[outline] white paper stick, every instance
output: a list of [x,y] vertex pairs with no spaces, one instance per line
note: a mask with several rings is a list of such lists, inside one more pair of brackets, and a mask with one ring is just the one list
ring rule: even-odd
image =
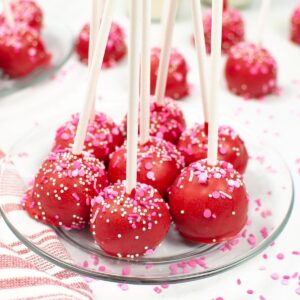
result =
[[160,58],[157,78],[155,95],[157,103],[161,105],[165,96],[165,92],[168,74],[168,70],[171,51],[172,43],[172,38],[175,21],[178,3],[178,0],[166,0],[165,6],[164,13],[162,17],[163,24],[162,33],[162,42]]
[[218,161],[218,134],[219,112],[219,101],[218,97],[220,86],[221,45],[222,35],[222,20],[223,4],[223,0],[212,0],[212,26],[211,35],[212,33],[211,42],[211,69],[210,90],[209,123],[208,146],[208,165],[216,165]]
[[126,175],[126,192],[129,193],[135,188],[137,179],[137,157],[138,135],[138,114],[139,92],[139,64],[140,60],[139,41],[139,31],[141,20],[141,0],[130,0],[130,26],[129,49],[129,84],[127,130],[127,152]]
[[107,42],[112,22],[114,3],[115,5],[115,0],[108,0],[105,4],[103,16],[100,28],[97,35],[94,54],[92,59],[92,63],[90,68],[88,82],[88,87],[86,99],[80,118],[74,142],[73,149],[73,154],[80,154],[82,151],[90,117],[92,114],[94,107],[94,95],[96,94],[97,84],[100,73],[101,67],[103,60]]
[[150,82],[151,62],[150,39],[151,17],[151,1],[142,1],[142,34],[141,65],[141,87],[140,122],[140,140],[142,144],[146,143],[149,139],[150,115]]
[[3,0],[3,6],[4,14],[6,21],[7,22],[9,26],[14,27],[15,24],[13,14],[11,7],[11,3],[10,0]]
[[257,44],[260,45],[262,44],[263,37],[268,19],[268,14],[270,10],[271,0],[261,0],[262,2],[259,14],[257,32]]
[[209,119],[208,104],[208,99],[207,76],[207,58],[205,41],[202,14],[201,4],[199,0],[192,0],[192,11],[194,27],[194,33],[196,50],[197,56],[198,70],[200,82],[200,86],[204,118],[205,123],[207,123]]

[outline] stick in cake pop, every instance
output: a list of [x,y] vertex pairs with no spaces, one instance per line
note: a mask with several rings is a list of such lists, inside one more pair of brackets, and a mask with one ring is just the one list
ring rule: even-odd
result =
[[15,25],[13,13],[11,7],[11,5],[10,0],[3,0],[3,5],[4,13],[6,20],[9,25],[9,26],[14,27]]
[[195,162],[183,170],[170,189],[169,193],[170,207],[172,217],[180,233],[186,238],[193,241],[201,243],[215,243],[227,240],[238,234],[245,224],[247,220],[247,210],[248,200],[246,190],[240,174],[234,170],[231,164],[223,161],[218,161],[218,115],[219,111],[218,95],[220,76],[221,46],[222,28],[222,12],[223,0],[212,0],[212,39],[211,41],[212,57],[210,91],[208,159]]
[[262,3],[259,15],[257,37],[257,43],[249,43],[243,42],[236,45],[231,50],[225,65],[225,76],[229,90],[235,94],[242,96],[246,99],[251,98],[261,98],[266,95],[276,92],[277,88],[277,65],[275,60],[267,50],[262,47],[262,42],[271,1],[269,0],[263,0]]
[[166,0],[164,10],[162,34],[162,43],[158,73],[157,80],[155,97],[158,104],[162,105],[165,94],[166,82],[167,84],[168,69],[170,58],[172,39],[173,32],[176,15],[177,10],[178,0]]
[[88,82],[88,90],[85,104],[81,115],[79,121],[75,137],[73,148],[73,153],[76,154],[81,153],[83,148],[86,134],[88,127],[89,121],[94,109],[94,96],[96,93],[98,79],[101,68],[99,68],[99,62],[103,61],[105,49],[108,37],[112,22],[113,8],[114,8],[115,0],[109,0],[111,1],[106,1],[104,9],[103,17],[99,31],[97,36],[94,53],[96,54],[93,56]]
[[207,133],[208,131],[208,98],[207,83],[206,78],[207,74],[206,63],[207,59],[205,42],[202,15],[201,3],[197,0],[192,0],[192,9],[194,28],[194,33],[195,43],[197,55],[198,68],[200,80],[200,84],[202,103],[204,115],[205,127]]
[[141,0],[131,0],[129,59],[130,70],[129,77],[128,128],[126,181],[119,182],[106,188],[93,202],[91,221],[91,230],[96,242],[106,252],[114,256],[130,258],[134,258],[152,251],[163,239],[167,233],[170,225],[170,217],[167,206],[156,190],[150,186],[136,181],[137,175],[138,110],[139,88],[139,37],[140,17],[139,13]]

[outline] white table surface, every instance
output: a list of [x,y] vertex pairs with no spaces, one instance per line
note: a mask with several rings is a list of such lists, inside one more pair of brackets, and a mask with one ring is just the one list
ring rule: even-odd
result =
[[[295,251],[300,251],[300,203],[298,198],[300,182],[300,163],[296,163],[300,156],[300,47],[293,46],[287,40],[287,28],[290,11],[297,1],[274,0],[274,5],[265,39],[265,43],[278,61],[279,67],[279,82],[282,89],[282,95],[269,97],[263,101],[244,101],[231,95],[225,90],[224,85],[221,93],[222,103],[222,112],[227,116],[255,131],[258,136],[267,138],[277,147],[291,168],[294,177],[296,189],[296,199],[293,215],[284,231],[276,241],[274,246],[270,247],[264,251],[268,258],[263,258],[263,254],[235,269],[217,276],[204,280],[170,286],[164,289],[160,287],[161,293],[156,293],[153,286],[125,286],[125,292],[117,284],[98,281],[90,282],[96,299],[116,300],[121,299],[205,299],[209,300],[234,299],[238,300],[249,299],[300,299],[300,290],[296,293],[300,286],[300,277],[286,281],[282,280],[282,276],[300,273],[300,255],[291,254]],[[78,63],[74,55],[67,64],[56,74],[56,78],[10,96],[0,99],[0,148],[5,150],[29,128],[34,122],[56,116],[59,110],[70,111],[75,111],[81,107],[86,73],[86,68]],[[40,3],[44,9],[48,19],[56,18],[58,23],[63,17],[75,35],[89,16],[89,5],[87,0],[41,0]],[[102,74],[100,85],[100,92],[104,99],[122,97],[126,100],[127,81],[121,79],[126,77],[126,63],[124,62],[119,66]],[[187,57],[191,68],[190,83],[197,85],[197,78],[194,53],[190,43],[191,25],[188,18],[181,20],[177,26],[174,42]],[[255,32],[255,24],[254,20],[257,2],[250,11],[244,11],[247,21],[247,30],[251,38]],[[193,90],[193,95],[182,102],[183,105],[198,109],[200,115],[200,107],[196,107],[197,100],[194,95],[199,94],[199,89],[195,86]],[[126,26],[126,17],[120,16],[122,11],[120,7],[117,19]],[[270,276],[274,273],[278,273],[281,279],[273,280]],[[159,35],[153,33],[153,44],[157,44]],[[284,259],[280,260],[276,257],[278,253],[284,253]],[[185,8],[181,16],[188,16],[188,12]],[[237,279],[241,279],[241,284],[237,284]],[[254,294],[247,294],[250,289]],[[114,89],[106,88],[113,85]],[[184,6],[188,4],[186,0]]]

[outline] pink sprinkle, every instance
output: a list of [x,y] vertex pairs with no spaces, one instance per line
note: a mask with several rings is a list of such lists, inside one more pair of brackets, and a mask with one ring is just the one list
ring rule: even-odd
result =
[[224,298],[222,297],[217,297],[216,300],[224,300]]
[[204,218],[208,218],[207,219],[211,217],[212,215],[212,213],[210,209],[205,209],[203,213]]
[[279,279],[279,275],[277,273],[273,273],[272,272],[271,277],[273,280],[278,280]]
[[272,212],[270,210],[266,210],[262,212],[261,215],[263,218],[266,218],[272,215]]
[[130,274],[130,267],[124,267],[122,270],[122,275],[127,276]]
[[151,249],[148,249],[145,253],[146,255],[150,255],[154,253],[155,252]]
[[207,174],[205,173],[201,173],[198,178],[199,178],[199,182],[202,183],[206,183],[207,181]]
[[63,133],[61,136],[62,139],[64,140],[68,140],[70,137],[70,135],[66,133]]
[[128,285],[123,283],[119,283],[118,286],[121,290],[126,291],[130,288],[129,287]]
[[268,228],[264,227],[262,228],[261,228],[260,232],[263,238],[266,239],[267,238],[269,234],[267,229]]
[[115,128],[112,129],[112,134],[117,135],[119,134],[119,129],[115,127]]
[[255,292],[253,290],[247,290],[247,294],[251,295]]
[[169,285],[167,284],[162,284],[161,287],[165,289],[169,288]]
[[300,288],[298,288],[295,290],[296,294],[300,295]]
[[256,239],[254,235],[252,234],[250,234],[247,240],[247,241],[251,246],[255,246],[256,244]]
[[241,285],[241,280],[239,279],[237,279],[237,284],[240,285]]
[[268,255],[267,254],[263,254],[263,258],[266,259],[268,259]]
[[72,171],[72,176],[74,177],[78,176],[78,170],[76,169]]
[[98,270],[102,272],[105,272],[106,271],[106,267],[104,266],[99,266]]
[[158,287],[154,287],[153,291],[154,290],[157,294],[159,294],[163,291]]
[[88,261],[85,260],[83,263],[83,268],[87,268],[88,266]]
[[284,258],[284,254],[280,253],[279,254],[278,253],[276,257],[278,258],[276,259],[283,260]]
[[147,162],[145,165],[145,169],[147,170],[151,170],[153,167],[152,163],[151,162]]
[[212,194],[212,197],[215,199],[219,199],[220,197],[220,193],[218,191],[214,191]]
[[154,172],[150,171],[148,173],[147,171],[146,177],[151,180],[154,178]]
[[263,296],[259,296],[259,300],[265,300],[267,299]]
[[298,251],[293,251],[292,254],[295,255],[300,255],[300,252]]

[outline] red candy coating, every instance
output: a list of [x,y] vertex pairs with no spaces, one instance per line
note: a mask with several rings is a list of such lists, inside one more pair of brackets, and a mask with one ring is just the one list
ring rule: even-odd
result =
[[42,165],[34,180],[33,188],[26,193],[23,199],[23,205],[31,217],[50,225],[57,226],[61,226],[72,229],[82,229],[88,224],[90,213],[90,205],[91,201],[102,189],[108,185],[108,181],[104,166],[100,161],[86,153],[79,155],[74,155],[68,149],[64,152],[52,152]]
[[[106,48],[102,67],[107,68],[114,66],[114,65],[125,57],[127,53],[127,47],[125,41],[125,35],[123,29],[117,24],[113,22],[109,36],[108,41]],[[81,31],[77,40],[76,45],[76,52],[82,62],[86,64],[88,63],[89,41],[90,28],[89,24],[86,24]]]
[[41,67],[45,67],[50,64],[51,55],[46,50],[42,41],[39,37],[36,32],[20,26],[16,26],[15,28],[11,28],[7,25],[2,25],[0,29],[0,67],[6,75],[12,78],[24,77]]
[[136,188],[131,194],[126,194],[125,182],[119,182],[104,189],[102,193],[92,201],[91,231],[98,245],[107,253],[114,256],[128,258],[133,258],[150,253],[157,247],[167,234],[170,226],[170,214],[167,205],[156,190],[152,187],[145,184],[137,183]]
[[202,160],[194,163],[184,169],[178,177],[170,189],[169,196],[169,201],[170,209],[173,220],[182,236],[189,240],[201,243],[218,243],[232,238],[238,234],[247,222],[248,198],[246,189],[241,177],[238,172],[234,170],[231,164],[221,161],[215,166],[208,166],[206,160]]
[[300,45],[300,5],[298,5],[295,9],[292,15],[291,20],[290,38],[293,42]]
[[[138,152],[138,163],[137,167],[138,175],[138,181],[152,186],[157,189],[160,194],[165,198],[167,195],[167,190],[172,184],[184,166],[184,158],[172,143],[153,137],[145,144],[139,145]],[[119,180],[126,180],[126,145],[124,145],[111,155],[108,170],[108,174],[110,181],[114,183]]]
[[[186,126],[185,120],[182,111],[174,100],[170,98],[165,98],[162,105],[158,105],[156,101],[151,100],[150,111],[150,135],[170,142],[174,144],[177,144],[179,138],[184,130]],[[127,118],[126,116],[122,124],[122,130],[126,135]]]
[[[15,1],[11,2],[11,6],[13,15],[15,22],[19,25],[27,26],[34,30],[38,33],[40,33],[43,23],[43,13],[41,9],[37,4],[37,3],[31,0],[18,0],[20,1]],[[1,14],[0,17],[0,23],[1,25],[4,21],[5,23],[5,18],[3,14]]]
[[277,88],[277,63],[267,50],[251,43],[241,43],[232,47],[225,66],[225,74],[228,88],[232,93],[243,96],[246,98],[260,98],[264,96],[275,92]]
[[[98,159],[107,163],[109,154],[114,151],[115,151],[116,147],[120,146],[124,143],[124,138],[118,126],[108,116],[100,112],[96,112],[94,121],[90,122],[85,140],[84,150],[93,154]],[[79,113],[72,115],[71,120],[68,121],[57,130],[55,139],[55,143],[53,149],[54,151],[72,147],[78,124],[79,120]]]
[[[218,152],[218,159],[224,161],[231,163],[234,167],[239,173],[244,173],[246,169],[249,157],[244,143],[237,133],[229,126],[221,126],[219,129]],[[177,146],[178,150],[184,155],[185,161],[188,165],[199,160],[207,158],[208,141],[208,137],[205,131],[204,125],[197,124],[190,129],[187,129],[182,135],[179,140]]]
[[[166,87],[165,96],[175,99],[181,99],[189,94],[189,85],[187,80],[188,74],[188,66],[186,61],[182,54],[180,54],[176,49],[172,49],[170,60]],[[156,86],[158,67],[159,67],[160,55],[161,50],[158,48],[153,48],[151,52],[151,94],[154,95]]]
[[[227,9],[223,11],[222,35],[222,50],[223,54],[227,54],[232,46],[240,42],[244,41],[244,23],[239,11],[234,9]],[[210,53],[211,51],[211,30],[212,14],[209,10],[204,16],[203,22],[205,38],[207,52]]]

